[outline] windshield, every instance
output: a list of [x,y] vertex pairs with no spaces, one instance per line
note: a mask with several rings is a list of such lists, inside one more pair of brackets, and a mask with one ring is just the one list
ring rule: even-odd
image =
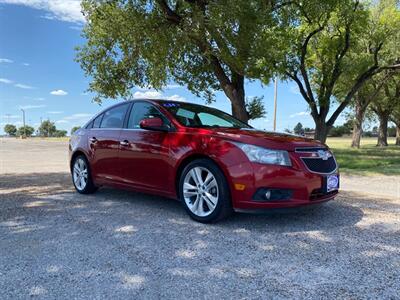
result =
[[172,114],[176,118],[178,122],[184,126],[191,127],[210,127],[217,128],[221,127],[228,128],[252,128],[245,123],[238,120],[228,114],[213,108],[205,107],[205,106],[187,103],[167,102],[161,102],[160,104]]

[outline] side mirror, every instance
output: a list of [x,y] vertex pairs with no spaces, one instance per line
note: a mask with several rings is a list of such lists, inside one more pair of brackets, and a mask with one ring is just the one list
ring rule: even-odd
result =
[[141,120],[139,124],[140,126],[140,128],[149,130],[162,131],[169,131],[170,129],[165,125],[164,124],[161,118],[155,117],[153,118],[148,118]]

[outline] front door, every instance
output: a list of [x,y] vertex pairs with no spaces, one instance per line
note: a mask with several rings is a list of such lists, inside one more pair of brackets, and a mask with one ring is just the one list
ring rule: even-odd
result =
[[127,128],[122,130],[120,135],[121,149],[119,154],[121,169],[125,183],[146,189],[169,192],[173,192],[173,183],[171,161],[169,150],[169,141],[172,133],[166,132],[141,129],[139,124],[141,120],[146,118],[157,117],[161,118],[168,125],[169,121],[153,104],[146,102],[135,102],[132,108],[127,123]]

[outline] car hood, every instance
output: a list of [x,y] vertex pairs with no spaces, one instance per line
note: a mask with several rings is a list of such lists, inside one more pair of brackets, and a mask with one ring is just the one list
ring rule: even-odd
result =
[[281,133],[264,131],[253,129],[239,129],[221,128],[211,129],[211,134],[219,137],[224,139],[231,140],[237,142],[251,144],[267,148],[274,149],[293,151],[297,148],[304,147],[325,147],[327,146],[318,141],[311,139],[285,133]]

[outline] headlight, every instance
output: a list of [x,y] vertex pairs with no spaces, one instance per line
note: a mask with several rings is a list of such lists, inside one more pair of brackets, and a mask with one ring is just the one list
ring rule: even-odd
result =
[[291,166],[291,163],[288,152],[283,150],[276,150],[259,147],[254,145],[238,143],[234,142],[234,144],[242,150],[246,155],[250,161],[259,163],[268,164],[288,166]]

